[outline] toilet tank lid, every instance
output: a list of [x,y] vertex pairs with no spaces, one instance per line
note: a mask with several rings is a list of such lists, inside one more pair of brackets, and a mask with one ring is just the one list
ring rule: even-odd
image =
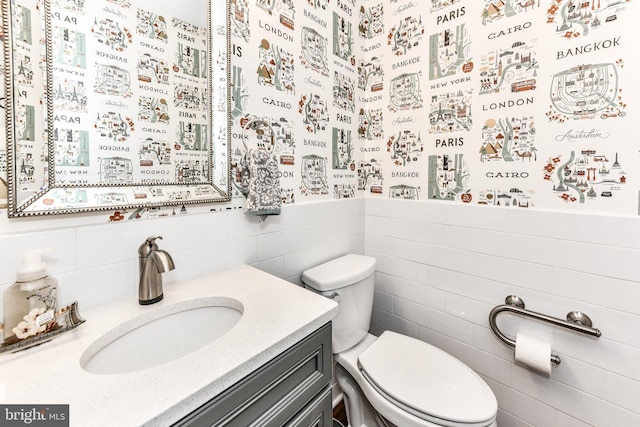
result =
[[303,272],[302,277],[302,281],[308,286],[320,292],[329,291],[344,287],[359,282],[375,272],[376,259],[371,257],[357,254],[348,254],[319,265]]

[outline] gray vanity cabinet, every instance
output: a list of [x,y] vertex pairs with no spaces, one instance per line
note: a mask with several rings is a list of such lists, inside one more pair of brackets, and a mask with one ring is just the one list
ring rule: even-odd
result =
[[331,348],[331,323],[328,323],[291,347],[255,371],[178,422],[173,426],[235,426],[239,427],[258,426],[277,426],[298,427],[323,426],[328,427],[332,426],[331,388],[330,390],[332,353]]

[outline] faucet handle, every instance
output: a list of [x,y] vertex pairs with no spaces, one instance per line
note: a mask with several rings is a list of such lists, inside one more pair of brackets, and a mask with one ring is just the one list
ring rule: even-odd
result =
[[155,241],[157,239],[163,239],[163,237],[161,236],[150,236],[146,238],[146,239],[140,246],[138,250],[140,256],[146,256],[151,252],[159,249]]
[[161,239],[162,241],[163,237],[161,236],[149,236],[151,237],[147,237],[146,242],[151,245],[155,244],[155,240],[157,239]]

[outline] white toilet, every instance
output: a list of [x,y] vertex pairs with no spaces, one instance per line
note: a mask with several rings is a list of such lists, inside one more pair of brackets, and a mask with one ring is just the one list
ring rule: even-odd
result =
[[[482,378],[462,362],[445,352],[425,342],[386,330],[378,338],[368,333],[373,305],[375,266],[376,259],[362,255],[349,254],[312,268],[303,273],[302,280],[306,287],[339,302],[339,313],[333,320],[332,344],[336,366],[336,380],[346,396],[346,404],[350,427],[375,427],[366,424],[365,419],[383,418],[377,422],[381,425],[395,425],[399,427],[434,427],[438,426],[459,427],[495,427],[498,406],[494,394]],[[375,409],[375,413],[367,415],[368,407]]]

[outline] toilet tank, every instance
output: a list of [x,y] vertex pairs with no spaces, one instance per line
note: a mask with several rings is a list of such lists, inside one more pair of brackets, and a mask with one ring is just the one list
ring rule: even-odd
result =
[[339,313],[332,321],[332,341],[333,353],[339,353],[355,345],[365,337],[369,329],[373,304],[376,259],[371,257],[355,254],[349,254],[324,263],[303,272],[302,279],[305,287],[335,300],[339,305]]

